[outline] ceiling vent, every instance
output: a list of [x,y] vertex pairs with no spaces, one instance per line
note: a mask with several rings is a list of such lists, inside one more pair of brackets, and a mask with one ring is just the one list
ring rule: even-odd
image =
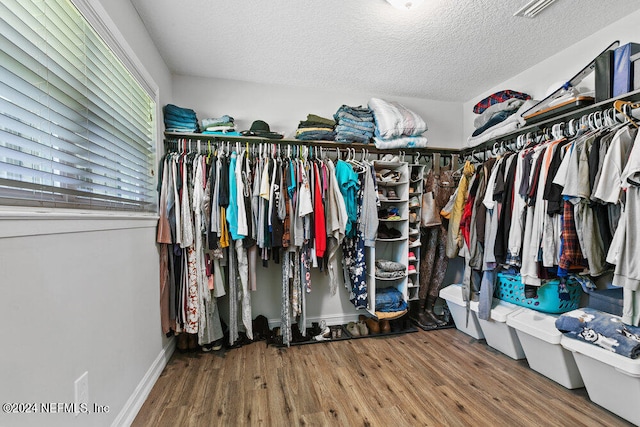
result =
[[557,1],[555,0],[532,0],[516,12],[513,16],[520,16],[528,18],[533,18],[545,9]]

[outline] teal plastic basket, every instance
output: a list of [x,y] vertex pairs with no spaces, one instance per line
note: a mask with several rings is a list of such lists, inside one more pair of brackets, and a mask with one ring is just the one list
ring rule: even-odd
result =
[[560,300],[558,291],[560,280],[556,279],[547,281],[539,287],[535,298],[526,298],[524,291],[525,286],[521,281],[520,275],[510,275],[498,272],[495,293],[495,297],[501,300],[542,312],[555,314],[564,313],[578,308],[582,294],[582,287],[574,280],[568,277],[566,285],[569,295],[569,300]]

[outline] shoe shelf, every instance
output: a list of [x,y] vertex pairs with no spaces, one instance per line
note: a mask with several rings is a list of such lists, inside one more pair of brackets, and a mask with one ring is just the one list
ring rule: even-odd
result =
[[[343,325],[339,325],[327,326],[324,331],[314,328],[306,328],[306,333],[304,336],[299,332],[298,328],[292,326],[292,339],[290,345],[293,346],[309,344],[314,344],[324,342],[339,341],[348,340],[352,338]],[[277,343],[282,346],[282,343]]]
[[[367,280],[369,303],[367,310],[372,316],[376,317],[376,289],[394,287],[400,291],[404,300],[408,303],[408,276],[406,270],[402,277],[394,278],[377,277],[374,273],[376,260],[382,259],[396,262],[408,267],[409,222],[411,217],[409,206],[410,169],[407,162],[401,161],[378,161],[373,162],[378,188],[378,195],[380,200],[378,233],[375,246],[367,249],[366,258],[368,271]],[[393,216],[397,218],[388,218]]]
[[404,185],[408,184],[409,181],[405,181],[407,180],[403,181],[377,181],[377,185],[379,186],[386,187],[392,187],[397,186]]
[[[310,328],[306,328],[306,333],[303,337],[296,324],[292,324],[292,338],[290,346],[296,346],[349,340],[353,339],[383,337],[415,332],[419,331],[413,324],[407,313],[399,318],[387,320],[389,326],[381,326],[384,323],[374,318],[367,319],[366,324],[364,320],[329,326],[322,330],[316,326]],[[279,347],[286,347],[279,336],[267,341],[267,345],[272,344]]]
[[[375,276],[375,279],[381,281],[393,282],[394,281],[404,280],[407,276],[407,274],[404,275],[399,277],[390,278]],[[410,272],[409,274],[411,274]]]
[[394,238],[386,239],[376,238],[376,241],[379,242],[401,242],[406,241],[406,237],[400,237],[398,238]]
[[422,204],[422,197],[424,189],[424,180],[425,164],[412,164],[408,166],[410,180],[409,187],[410,194],[408,206],[410,214],[410,228],[417,230],[417,233],[409,233],[408,252],[413,253],[413,257],[409,260],[409,264],[414,266],[416,270],[408,271],[408,275],[411,281],[411,287],[408,287],[408,301],[416,301],[419,299],[420,275],[420,232],[421,224],[420,224]]

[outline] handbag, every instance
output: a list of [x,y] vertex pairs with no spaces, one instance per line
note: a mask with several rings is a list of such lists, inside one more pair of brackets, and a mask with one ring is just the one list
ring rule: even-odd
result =
[[424,177],[424,192],[422,196],[421,207],[421,227],[428,227],[435,226],[441,224],[440,210],[437,206],[434,190],[434,175],[432,170],[429,170]]
[[434,197],[433,190],[423,194],[422,197],[421,220],[421,227],[429,227],[439,225],[441,224],[441,220],[439,210],[436,205]]

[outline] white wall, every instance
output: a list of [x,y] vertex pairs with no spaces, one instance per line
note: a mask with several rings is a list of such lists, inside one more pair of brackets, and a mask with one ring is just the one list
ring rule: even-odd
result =
[[461,137],[460,123],[462,117],[458,103],[403,97],[389,97],[376,94],[350,93],[275,85],[251,83],[232,80],[216,79],[177,75],[173,79],[174,102],[179,106],[194,109],[199,118],[217,117],[227,114],[235,118],[239,130],[248,130],[252,122],[259,119],[267,122],[273,131],[284,133],[287,138],[293,137],[299,121],[304,120],[310,112],[330,119],[340,106],[344,104],[353,106],[366,105],[371,96],[397,101],[419,114],[426,122],[429,128],[425,134],[431,147],[458,148]]
[[[473,122],[476,116],[472,110],[474,105],[482,99],[491,94],[504,89],[516,90],[530,94],[533,98],[539,100],[545,97],[549,88],[558,82],[566,82],[588,64],[603,50],[615,40],[619,40],[621,45],[630,42],[640,42],[640,11],[636,11],[624,18],[608,26],[557,54],[485,92],[477,95],[469,101],[463,104],[463,135],[464,141],[471,135],[474,129]],[[584,86],[593,90],[593,72],[589,80],[585,80]]]
[[[155,240],[155,218],[119,217],[69,214],[55,215],[39,212],[2,209],[0,213],[0,322],[4,330],[0,354],[0,402],[44,402],[74,403],[74,381],[85,371],[89,371],[89,402],[109,406],[109,413],[97,415],[42,414],[0,415],[0,425],[99,426],[130,422],[163,366],[172,341],[165,340],[160,329],[158,255]],[[167,103],[171,95],[171,76],[129,0],[90,0],[98,8],[104,7],[159,88],[160,102]]]

